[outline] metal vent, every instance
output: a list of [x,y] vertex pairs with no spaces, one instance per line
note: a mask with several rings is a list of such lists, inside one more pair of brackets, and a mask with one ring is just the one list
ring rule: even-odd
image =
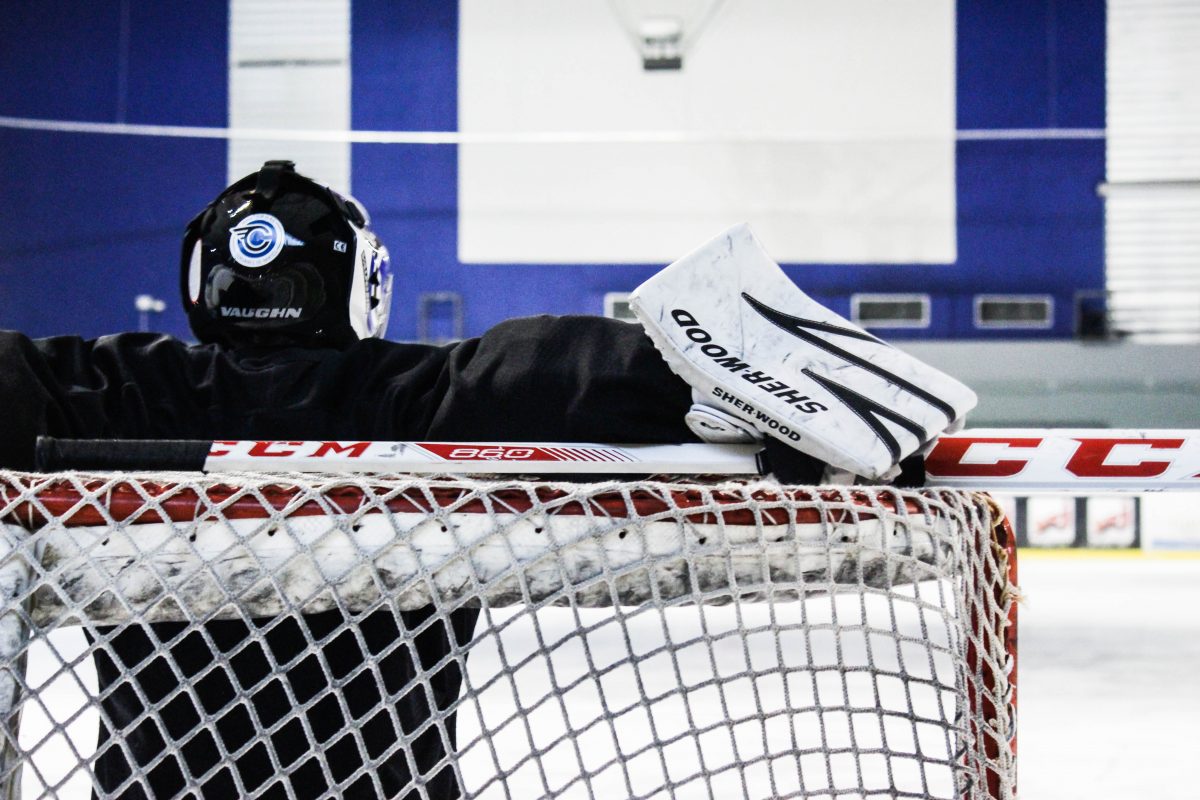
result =
[[464,309],[462,297],[458,292],[447,291],[421,293],[418,300],[418,315],[417,322],[418,340],[424,343],[441,344],[462,340],[464,334]]
[[862,327],[911,328],[928,328],[930,324],[930,298],[928,294],[854,294],[851,298],[851,319]]
[[1044,329],[1052,327],[1054,320],[1053,298],[1045,295],[977,295],[975,299],[975,324],[976,328],[999,329]]
[[636,317],[629,304],[629,292],[609,292],[604,295],[604,316],[624,321],[637,322]]

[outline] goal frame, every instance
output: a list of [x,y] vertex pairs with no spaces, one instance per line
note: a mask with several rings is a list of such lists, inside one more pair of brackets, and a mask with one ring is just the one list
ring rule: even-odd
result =
[[[1004,764],[1015,760],[1016,646],[1016,574],[1015,537],[995,502],[981,497],[995,526],[986,531],[974,530],[970,549],[1002,548],[1004,556],[975,566],[980,572],[968,578],[975,586],[992,587],[991,607],[1006,609],[1003,621],[989,618],[983,606],[971,606],[965,658],[970,673],[982,676],[982,685],[967,685],[964,690],[972,717],[996,722],[996,730],[978,730],[972,720],[972,734],[984,745],[983,757]],[[229,486],[222,488],[224,476],[207,477],[204,492],[164,490],[151,511],[146,506],[156,492],[135,480],[70,475],[64,480],[83,491],[38,494],[6,506],[7,516],[35,529],[54,518],[68,527],[104,525],[116,530],[133,523],[185,522],[217,508],[228,519],[261,517],[264,491],[241,492],[233,482],[246,476],[231,476]],[[28,564],[17,558],[27,543],[14,540],[12,528],[6,527],[0,549],[0,591],[20,605],[0,617],[0,657],[4,664],[19,664],[28,626],[40,625],[54,611],[36,607],[33,582],[55,572],[53,564]],[[788,488],[784,491],[814,503],[834,518],[860,515],[837,504],[869,495],[860,516],[868,521],[879,510],[870,503],[891,502],[899,514],[920,513],[920,497],[933,498],[949,490],[925,490],[924,494],[887,489],[855,489],[851,487]],[[352,515],[362,507],[362,496],[329,494],[323,504],[299,503],[285,491],[269,502],[275,510],[297,516],[339,513]],[[387,511],[397,515],[414,511],[436,515],[455,506],[455,496],[426,492],[414,503],[411,497],[388,498]],[[715,520],[710,509],[696,502],[697,514],[719,524],[741,521],[783,520],[777,509],[755,510],[737,496],[735,502]],[[8,719],[19,705],[23,677],[10,670],[0,670],[0,718]],[[985,769],[986,797],[1010,797],[1015,790],[1015,776],[989,767]],[[1003,638],[1008,664],[991,664],[992,655],[981,651],[977,644],[985,629]],[[618,514],[630,498],[616,483],[613,497],[597,506],[603,517]],[[0,774],[12,776],[19,753],[8,739],[0,757]],[[570,490],[552,484],[539,490],[538,499],[547,502],[565,499]],[[48,476],[14,476],[0,475],[9,492],[3,499],[11,500],[12,481],[53,482]],[[663,499],[651,493],[641,500],[652,505],[639,511],[649,514],[664,511]],[[698,491],[685,485],[672,499],[688,515],[688,493]],[[525,589],[508,599],[519,604],[541,602]],[[271,476],[255,476],[256,487],[277,479]],[[770,501],[761,486],[748,494]],[[1002,565],[1006,575],[992,574],[993,564]],[[998,702],[994,692],[1002,680],[1005,688]],[[590,501],[574,510],[586,516]],[[280,482],[300,480],[294,475],[278,477]],[[44,555],[53,544],[45,541],[40,552]],[[414,608],[429,598],[413,598]],[[274,613],[288,611],[286,603]],[[503,501],[512,509],[512,497]],[[657,585],[649,595],[663,591]],[[169,488],[171,476],[162,477]]]

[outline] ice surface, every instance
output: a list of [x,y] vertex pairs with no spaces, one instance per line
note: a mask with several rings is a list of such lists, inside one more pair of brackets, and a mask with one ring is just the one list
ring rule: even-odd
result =
[[1200,559],[1064,557],[1051,560],[1029,554],[1020,564],[1021,581],[1028,603],[1021,608],[1019,653],[1018,778],[1021,798],[1065,800],[1195,800],[1200,794],[1196,773],[1200,753]]
[[[513,771],[513,790],[522,785],[537,797],[545,784],[565,797],[586,795],[584,781],[570,782],[584,765],[593,788],[612,798],[632,795],[619,768],[602,769],[620,748],[635,779],[653,785],[681,781],[704,769],[710,774],[682,785],[678,797],[767,797],[796,790],[798,779],[790,751],[821,745],[815,711],[797,713],[792,724],[738,723],[731,735],[718,722],[729,716],[744,719],[787,703],[801,709],[817,695],[826,703],[860,699],[871,686],[804,673],[803,680],[737,678],[721,689],[706,680],[770,667],[779,661],[825,665],[839,644],[828,634],[784,636],[778,643],[764,629],[768,607],[763,604],[737,618],[732,608],[707,609],[703,619],[717,646],[684,649],[675,661],[649,643],[662,641],[662,616],[636,613],[622,627],[605,609],[581,612],[595,669],[607,671],[597,687],[581,682],[569,691],[580,701],[564,705],[551,698],[523,718],[510,718],[518,703],[525,706],[546,694],[553,681],[567,687],[589,667],[571,610],[554,609],[541,624],[542,641],[553,649],[549,667],[523,661],[537,641],[532,625],[515,625],[503,636],[503,656],[521,678],[503,678],[500,646],[493,635],[480,641],[470,663],[470,679],[487,700],[464,706],[459,721],[466,783],[490,796],[504,796],[496,768]],[[1027,554],[1021,565],[1021,583],[1028,601],[1020,611],[1019,784],[1022,798],[1182,800],[1198,796],[1194,774],[1200,743],[1200,560],[1071,556],[1052,559]],[[94,692],[94,676],[85,660],[78,679],[60,678],[39,691],[46,708],[70,734],[46,738],[50,725],[38,702],[25,704],[21,738],[24,748],[42,742],[22,781],[25,797],[43,796],[44,785],[57,786],[61,797],[87,797],[86,775],[70,773],[78,753],[87,756],[95,745],[96,713],[83,708],[83,686]],[[905,720],[878,725],[876,715],[825,714],[826,744],[876,747],[885,735],[892,747],[912,747],[913,727]],[[871,636],[841,636],[843,658],[903,661],[910,669],[939,670],[919,646],[879,647]],[[836,604],[808,602],[809,622],[873,623],[887,607],[845,598]],[[665,617],[673,640],[685,640],[700,631],[700,615],[684,608]],[[764,752],[783,757],[757,761],[746,793],[727,766],[734,756],[749,760]],[[63,659],[76,659],[84,646],[79,631],[61,631],[50,639]],[[825,759],[803,756],[805,788],[817,794],[826,778]],[[59,660],[39,644],[31,651],[28,674],[33,683]],[[556,742],[565,715],[571,727],[584,731],[576,745]],[[476,738],[482,714],[487,727],[503,727],[492,748]],[[920,616],[908,605],[896,620],[903,630],[920,630]],[[722,633],[738,625],[754,629],[747,649]],[[946,747],[934,729],[915,734],[927,751]],[[903,692],[880,684],[883,707],[904,702]],[[930,793],[944,794],[945,775],[926,774]],[[531,743],[544,752],[541,767],[522,757]],[[673,740],[670,735],[693,724],[705,734]],[[625,630],[638,659],[619,667],[626,649]],[[676,689],[681,681],[692,688],[686,707]],[[858,780],[844,757],[829,762]],[[920,783],[922,775],[901,770],[896,779]],[[776,614],[798,613],[796,604],[778,604]],[[869,760],[865,773],[885,767],[880,759]],[[648,708],[634,701],[641,695],[657,699]],[[925,620],[929,635],[938,637],[936,621]],[[936,695],[914,701],[937,704]]]
[[[953,664],[947,652],[931,653],[925,641],[949,648],[947,625],[928,605],[952,602],[940,585],[926,582],[918,591],[927,605],[923,611],[908,597],[890,603],[881,595],[816,596],[804,602],[657,610],[622,609],[624,619],[606,610],[583,610],[547,609],[539,613],[536,628],[529,617],[493,614],[492,627],[502,632],[479,640],[468,667],[472,685],[488,687],[480,701],[461,710],[458,735],[467,787],[486,798],[509,797],[498,775],[508,774],[507,789],[513,797],[667,797],[671,785],[677,798],[827,796],[830,789],[855,790],[858,796],[892,797],[890,788],[947,799],[956,797],[949,766],[921,769],[914,752],[950,761],[951,739],[945,726],[905,718],[913,711],[926,720],[953,719],[953,694],[860,670],[833,670],[838,661],[853,667],[873,663],[882,672],[904,672],[953,687]],[[542,659],[525,660],[542,646],[552,650],[549,668]],[[529,751],[548,749],[540,764],[528,759]],[[568,726],[579,733],[576,744],[562,738]],[[748,764],[749,788],[743,792],[741,764]],[[602,674],[598,686],[585,678],[589,672]],[[910,637],[905,642],[887,634],[895,629]],[[502,734],[477,740],[480,729]],[[882,749],[909,755],[884,757]],[[745,645],[737,630],[749,630]],[[670,637],[674,653],[662,646]],[[522,717],[517,708],[533,709]]]

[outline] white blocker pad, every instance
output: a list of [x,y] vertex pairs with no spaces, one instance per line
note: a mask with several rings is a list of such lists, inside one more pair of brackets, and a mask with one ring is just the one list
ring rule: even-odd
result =
[[652,277],[635,290],[629,299],[634,312],[672,369],[706,398],[705,402],[747,420],[759,430],[833,465],[876,480],[964,416],[978,400],[965,385],[873,336],[809,298],[791,282],[744,223],[731,228]]

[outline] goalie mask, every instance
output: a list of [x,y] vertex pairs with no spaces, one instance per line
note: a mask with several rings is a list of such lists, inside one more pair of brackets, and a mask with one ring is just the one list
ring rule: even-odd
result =
[[392,281],[387,250],[371,230],[366,213],[357,202],[295,172],[292,161],[268,161],[259,171],[234,183],[188,224],[183,244],[181,286],[191,328],[198,340],[233,345],[293,345],[342,347],[359,339],[384,336],[389,315]]

